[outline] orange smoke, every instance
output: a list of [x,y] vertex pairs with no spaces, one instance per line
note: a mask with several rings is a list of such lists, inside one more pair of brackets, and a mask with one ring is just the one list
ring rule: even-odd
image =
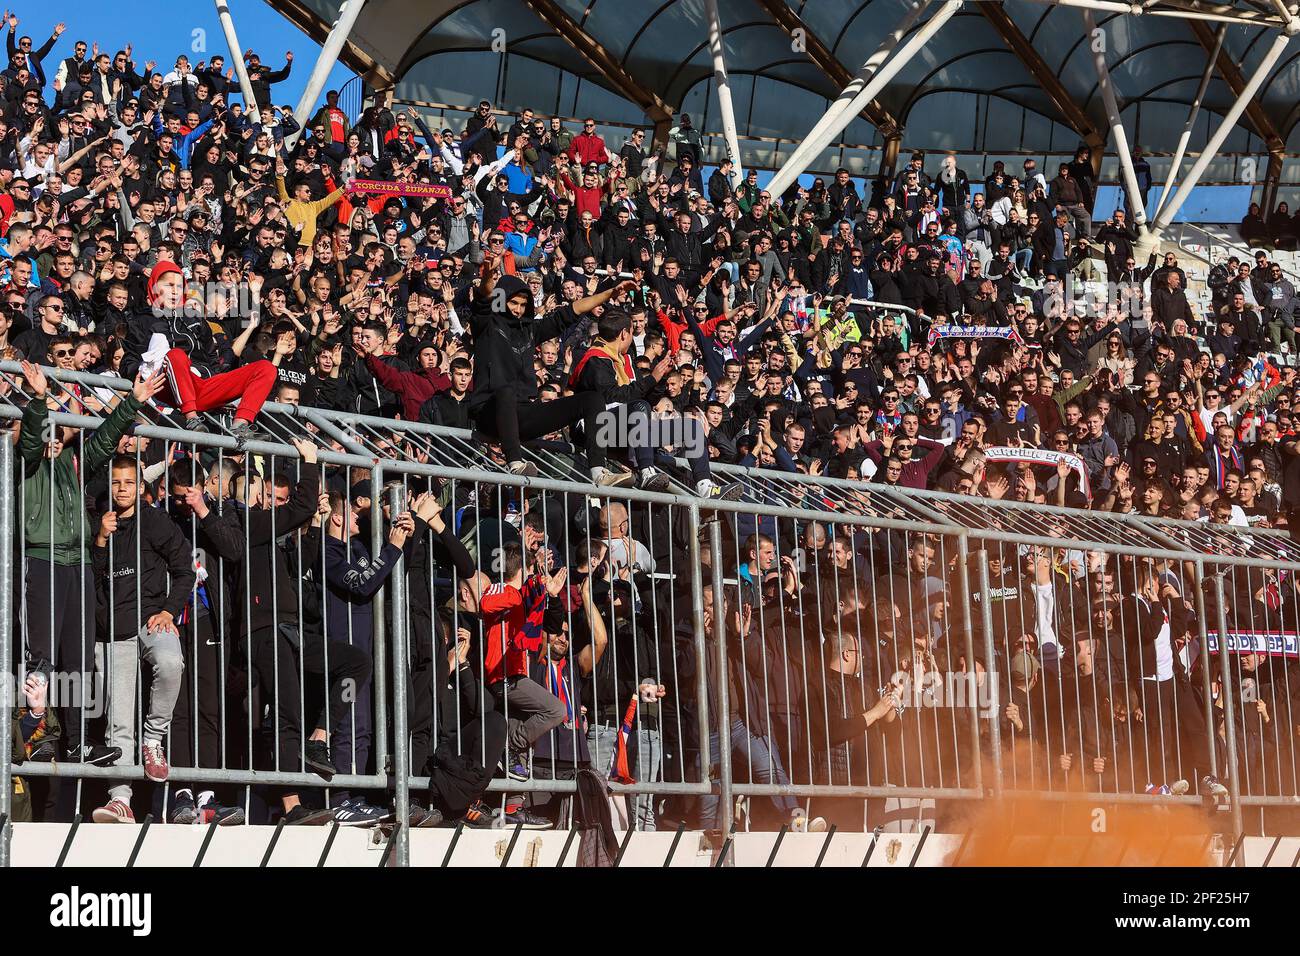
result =
[[1074,799],[1050,799],[1020,796],[986,800],[970,806],[968,815],[953,828],[968,834],[964,846],[954,849],[946,861],[947,865],[1014,867],[1051,866],[1210,866],[1215,827],[1204,809],[1152,795],[1149,803],[1111,803],[1082,797]]

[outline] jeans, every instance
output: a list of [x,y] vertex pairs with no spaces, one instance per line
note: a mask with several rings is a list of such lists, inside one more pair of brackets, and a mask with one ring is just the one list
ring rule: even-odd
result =
[[[631,768],[638,784],[657,781],[662,760],[662,740],[659,731],[638,726],[632,742],[635,748],[634,764]],[[618,727],[612,724],[592,724],[588,730],[588,744],[592,767],[599,775],[605,775],[614,757],[618,739]],[[653,793],[630,795],[630,817],[633,829],[647,831],[657,830]]]
[[1023,274],[1028,275],[1030,270],[1033,256],[1033,252],[1032,248],[1024,248],[1011,253],[1011,258],[1014,262],[1018,270]]
[[[142,737],[145,742],[159,742],[166,736],[181,687],[184,664],[179,638],[176,633],[162,630],[150,631],[142,627],[138,637],[98,643],[95,648],[96,672],[107,687],[107,708],[106,745],[120,747],[123,754],[115,765],[133,765],[137,762],[134,729],[136,694],[137,662],[149,664],[152,671],[148,708],[144,720]],[[109,797],[130,804],[132,785],[124,783],[110,788]]]
[[[784,768],[779,751],[765,737],[754,735],[739,718],[733,718],[730,728],[730,741],[733,755],[743,755],[749,762],[753,783],[763,785],[789,786],[790,780]],[[701,797],[701,826],[716,828],[720,827],[719,798],[715,793]],[[777,809],[787,816],[800,804],[792,795],[778,794],[770,798]],[[710,736],[710,755],[720,754],[720,738],[715,730]]]
[[526,676],[515,676],[491,685],[489,689],[496,701],[497,710],[506,716],[508,725],[507,741],[512,751],[526,752],[533,742],[562,723],[566,717],[563,705],[558,697]]

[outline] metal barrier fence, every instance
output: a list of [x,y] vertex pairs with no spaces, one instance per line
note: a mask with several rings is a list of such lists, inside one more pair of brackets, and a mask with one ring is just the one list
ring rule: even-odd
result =
[[[47,400],[14,363],[0,363],[1,416],[19,425],[0,442],[0,532],[14,543],[0,554],[0,656],[18,679],[3,682],[5,711],[23,703],[27,673],[45,674],[62,738],[123,750],[115,765],[34,759],[50,719],[25,742],[33,721],[0,721],[0,819],[13,820],[17,796],[41,813],[68,817],[116,797],[172,820],[182,787],[209,789],[247,817],[362,796],[410,820],[412,802],[453,806],[458,773],[493,775],[488,792],[568,826],[578,767],[611,772],[632,828],[674,819],[728,832],[736,825],[777,828],[819,815],[841,829],[941,822],[961,803],[1001,794],[1120,803],[1151,800],[1149,785],[1184,803],[1229,792],[1234,834],[1242,832],[1242,807],[1293,806],[1300,793],[1296,762],[1300,547],[1283,531],[1072,510],[715,464],[715,474],[742,482],[742,500],[697,499],[679,481],[666,493],[591,487],[565,442],[543,442],[527,451],[541,474],[521,479],[463,430],[269,403],[257,422],[264,436],[240,449],[215,415],[206,434],[153,407],[136,411],[125,380],[48,369]],[[141,746],[158,740],[171,770],[165,785],[148,782]],[[498,621],[531,652],[501,656]],[[624,720],[630,783],[618,782]],[[336,773],[326,780],[320,742],[328,743]],[[408,861],[404,826],[396,833],[398,864]]]

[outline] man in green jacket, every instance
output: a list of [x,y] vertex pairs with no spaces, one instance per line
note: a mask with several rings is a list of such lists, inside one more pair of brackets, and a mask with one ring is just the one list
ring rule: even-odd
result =
[[121,400],[100,427],[79,443],[76,430],[55,425],[50,419],[49,381],[41,367],[24,361],[23,370],[29,391],[35,396],[24,412],[18,444],[22,483],[24,579],[25,585],[22,623],[31,651],[53,662],[59,677],[58,689],[64,689],[70,700],[50,700],[59,709],[65,744],[64,760],[104,765],[121,757],[120,749],[84,744],[82,710],[89,702],[82,690],[89,688],[94,659],[96,599],[89,545],[94,533],[86,518],[84,479],[108,466],[120,438],[131,426],[139,409],[165,386],[166,378],[160,373],[147,380],[137,377],[132,392]]

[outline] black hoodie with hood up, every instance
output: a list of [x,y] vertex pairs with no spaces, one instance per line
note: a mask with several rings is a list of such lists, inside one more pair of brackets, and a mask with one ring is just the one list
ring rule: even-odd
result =
[[[485,405],[494,393],[503,387],[513,387],[520,403],[535,401],[538,395],[533,363],[536,348],[542,343],[559,336],[583,318],[568,304],[537,318],[531,293],[525,283],[516,276],[506,275],[498,280],[491,295],[484,299],[473,296],[469,322],[473,335],[475,377],[468,405],[471,412]],[[522,318],[516,320],[506,307],[506,302],[519,292],[527,296],[527,308]]]

